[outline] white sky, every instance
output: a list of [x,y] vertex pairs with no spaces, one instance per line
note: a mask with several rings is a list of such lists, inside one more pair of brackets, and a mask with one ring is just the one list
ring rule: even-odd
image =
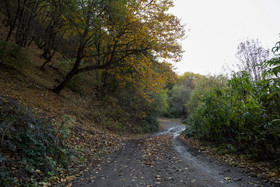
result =
[[236,64],[238,61],[235,56],[238,44],[249,39],[259,39],[260,44],[264,47],[271,49],[276,42],[280,40],[280,0],[175,0],[175,7],[171,9],[171,12],[181,19],[182,24],[186,24],[186,28],[191,30],[185,34],[189,35],[182,43],[185,52],[181,62],[175,63],[175,72],[182,74],[188,71],[205,75],[210,73],[213,74],[218,74],[223,72],[223,65],[227,64],[231,67],[232,64]]

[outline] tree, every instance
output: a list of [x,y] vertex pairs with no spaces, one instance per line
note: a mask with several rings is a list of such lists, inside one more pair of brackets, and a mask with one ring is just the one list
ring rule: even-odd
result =
[[[61,84],[52,90],[58,94],[67,84],[72,78],[75,75],[82,72],[97,69],[103,69],[111,64],[114,59],[112,54],[110,57],[110,54],[115,52],[118,38],[119,40],[119,35],[113,36],[113,42],[110,41],[105,37],[110,35],[111,30],[107,27],[106,20],[107,18],[111,17],[109,7],[110,1],[102,1],[94,0],[82,1],[84,0],[73,1],[69,0],[64,2],[67,4],[68,11],[64,16],[64,20],[68,26],[68,35],[73,35],[77,38],[78,42],[76,49],[76,58],[74,66],[61,83]],[[95,62],[93,66],[88,66],[85,68],[80,68],[81,64],[83,60],[87,62],[91,60]],[[102,51],[102,49],[107,49],[106,51]]]
[[264,48],[259,44],[258,40],[248,40],[245,42],[241,42],[238,47],[238,52],[237,50],[236,57],[240,60],[241,64],[237,66],[239,67],[240,71],[246,71],[251,75],[254,80],[260,80],[262,79],[262,75],[264,71],[264,67],[261,66],[261,63],[268,59],[270,54],[269,55],[269,50]]
[[[267,67],[267,68],[266,72],[273,76],[278,77],[279,79],[280,73],[280,41],[278,41],[272,49],[272,51],[274,55],[275,56],[262,64],[266,67]],[[279,80],[276,81],[279,83]]]
[[41,55],[45,60],[45,61],[40,68],[44,71],[44,66],[49,62],[50,62],[52,58],[55,54],[58,48],[62,48],[61,44],[60,46],[61,41],[66,41],[64,37],[66,30],[65,25],[62,14],[63,16],[65,13],[65,7],[66,5],[62,2],[64,1],[57,0],[53,0],[44,4],[44,8],[42,10],[40,14],[35,21],[36,25],[32,27],[32,41],[35,41],[38,47],[44,51]]
[[174,117],[184,117],[188,114],[188,109],[185,104],[187,103],[191,95],[192,90],[195,88],[197,81],[198,81],[204,77],[200,74],[196,74],[191,72],[187,72],[182,75],[183,76],[178,76],[177,81],[173,86],[168,92],[169,97],[168,102],[170,108],[169,109],[168,114]]
[[40,67],[43,69],[45,64],[49,62],[55,53],[58,47],[60,47],[59,44],[62,39],[65,32],[64,24],[64,20],[62,19],[62,15],[65,14],[65,8],[66,4],[59,0],[42,1],[42,0],[3,0],[4,3],[1,8],[2,11],[5,16],[5,22],[9,29],[6,39],[6,41],[10,40],[13,32],[15,33],[15,40],[17,44],[24,47],[31,44],[34,40],[39,48],[44,50],[41,56],[46,59],[45,63]]
[[[144,63],[146,53],[151,53],[155,58],[179,60],[182,52],[181,47],[178,41],[184,36],[184,32],[183,27],[175,16],[166,12],[173,5],[171,0],[148,0],[126,1],[121,0],[117,1],[108,1],[88,0],[86,4],[84,1],[73,1],[69,6],[69,15],[65,15],[65,21],[68,23],[70,31],[77,36],[80,44],[77,46],[76,59],[75,63],[71,71],[67,74],[65,78],[53,91],[58,93],[64,88],[74,75],[85,72],[98,69],[114,69],[125,64],[123,62],[131,63],[128,59],[135,59],[131,62],[141,65],[141,59]],[[86,65],[80,66],[83,61]]]
[[16,0],[18,1],[12,0],[4,0],[4,6],[3,10],[6,17],[6,22],[9,27],[9,31],[5,41],[9,40],[14,30],[16,31],[15,40],[17,44],[23,47],[27,46],[27,42],[30,38],[30,28],[36,18],[40,12],[44,4],[42,0]]
[[212,76],[214,75],[208,75],[198,80],[194,89],[193,89],[189,100],[187,101],[186,106],[190,112],[193,112],[201,105],[203,96],[209,91],[218,88],[216,89],[220,89],[226,87],[228,80],[224,75]]

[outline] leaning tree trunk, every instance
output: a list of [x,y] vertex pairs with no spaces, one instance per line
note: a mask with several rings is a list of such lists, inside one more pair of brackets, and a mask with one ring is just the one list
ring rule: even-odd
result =
[[[78,70],[81,62],[84,56],[84,51],[86,44],[87,41],[86,40],[88,36],[89,28],[90,27],[86,27],[85,31],[84,32],[82,37],[81,37],[77,53],[76,61],[71,71],[67,74],[65,78],[56,88],[52,89],[53,92],[57,93],[57,94],[61,92],[73,77],[75,75],[78,73]],[[88,21],[89,23],[89,20]]]
[[75,63],[74,67],[72,69],[66,76],[64,79],[56,88],[52,89],[52,91],[58,94],[62,91],[69,82],[73,77],[73,76],[77,74],[77,71],[79,67],[80,63],[82,59],[83,58],[78,58]]
[[52,91],[58,94],[62,91],[72,78],[75,74],[75,72],[70,71],[67,75],[63,81],[64,82],[59,83],[61,84],[56,87],[57,88],[52,89]]
[[87,27],[83,35],[83,36],[80,41],[79,47],[77,53],[76,61],[73,67],[69,73],[67,74],[65,78],[56,88],[52,89],[53,92],[57,93],[57,94],[61,92],[73,77],[75,75],[78,73],[78,69],[83,58],[83,54],[85,46],[85,43],[88,32],[88,28]]

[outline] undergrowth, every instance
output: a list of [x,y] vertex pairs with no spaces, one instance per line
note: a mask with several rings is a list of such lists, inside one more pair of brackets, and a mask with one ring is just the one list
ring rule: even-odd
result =
[[280,107],[279,98],[279,83],[278,78],[266,79],[258,81],[253,81],[247,72],[237,72],[229,82],[228,87],[223,89],[215,88],[205,93],[201,98],[200,103],[194,111],[184,120],[187,124],[187,128],[184,133],[187,136],[193,136],[200,139],[214,143],[217,147],[217,152],[221,154],[229,152],[245,154],[258,161],[267,160],[275,162],[280,167],[279,157],[280,127],[280,118],[279,111]]
[[2,41],[0,39],[0,63],[2,63],[10,65],[14,65],[20,68],[21,68],[26,65],[28,65],[30,64],[30,60],[24,49],[22,48],[18,45],[12,42],[8,42]]
[[0,97],[0,137],[1,141],[0,150],[0,185],[3,186],[24,185],[22,186],[33,184],[35,185],[40,184],[52,176],[55,175],[59,168],[67,168],[70,163],[75,157],[75,152],[70,147],[66,145],[70,131],[66,126],[64,122],[60,123],[53,123],[51,120],[39,115],[34,115],[28,108],[9,98],[5,97]]

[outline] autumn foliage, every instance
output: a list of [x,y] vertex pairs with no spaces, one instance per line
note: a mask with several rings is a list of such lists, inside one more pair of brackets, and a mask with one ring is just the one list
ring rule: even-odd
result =
[[[2,12],[5,16],[4,21],[9,31],[5,41],[12,40],[12,32],[16,35],[16,43],[23,47],[34,43],[44,51],[41,55],[45,60],[41,67],[43,71],[55,54],[59,53],[64,56],[66,60],[60,62],[63,63],[70,60],[73,63],[67,64],[68,68],[64,69],[65,75],[52,89],[55,93],[59,93],[72,82],[73,78],[80,77],[88,72],[93,72],[96,86],[100,96],[103,97],[111,93],[129,93],[129,97],[122,97],[122,100],[139,100],[136,102],[130,102],[130,107],[138,111],[139,116],[142,120],[147,114],[147,106],[153,114],[155,104],[151,104],[156,100],[156,95],[162,92],[167,84],[174,81],[174,75],[170,61],[179,61],[183,52],[180,42],[185,33],[184,28],[179,19],[168,11],[173,5],[173,0],[119,0],[115,1],[83,0],[55,0],[47,2],[42,0],[22,1],[13,1],[5,1],[1,8]],[[27,10],[33,10],[32,14]],[[78,90],[77,87],[71,90]]]
[[[31,94],[15,94],[17,98],[3,97],[3,103],[1,95],[13,95],[11,90],[7,88],[1,91],[0,108],[1,112],[0,119],[1,128],[7,130],[0,133],[1,139],[5,141],[1,148],[0,161],[0,170],[1,179],[5,179],[2,184],[17,184],[23,182],[27,184],[38,184],[46,178],[50,178],[67,171],[67,167],[75,165],[75,157],[72,153],[80,153],[84,155],[95,154],[96,151],[89,150],[85,151],[83,143],[79,146],[75,144],[73,150],[69,146],[70,138],[76,140],[76,136],[83,139],[84,134],[96,132],[88,130],[97,124],[110,131],[121,131],[137,133],[152,132],[158,130],[158,123],[155,117],[165,104],[162,97],[166,91],[166,86],[175,81],[175,74],[172,69],[171,61],[179,61],[183,52],[180,42],[185,33],[184,28],[179,19],[167,11],[173,6],[173,0],[53,0],[49,1],[37,0],[3,0],[0,6],[1,36],[0,47],[0,66],[12,72],[16,71],[20,75],[29,75],[20,78],[24,82],[30,83],[29,88],[40,87]],[[64,113],[65,106],[68,101],[56,101],[49,103],[46,99],[56,97],[68,98],[69,93],[84,96],[83,102],[70,101],[78,103],[80,109],[87,105],[90,114],[83,112],[76,115],[76,111],[72,111],[79,119],[91,117],[91,123],[85,131],[81,126],[85,123],[79,124],[70,129],[59,129],[60,125],[46,118],[38,119],[37,113],[33,114],[34,103],[41,101],[36,107],[52,116]],[[31,109],[17,110],[17,106],[24,106],[27,100],[22,98],[35,96],[30,100]],[[10,152],[19,153],[20,146],[30,147],[21,151],[28,151],[20,157],[15,154],[11,157]],[[10,102],[19,99],[23,104],[19,102],[4,110]],[[21,167],[12,169],[5,169],[15,163]],[[20,129],[18,123],[9,119],[17,119],[24,124]],[[21,136],[28,140],[23,146],[20,140]],[[27,176],[19,177],[17,172],[23,172]],[[57,141],[50,147],[54,135]],[[39,97],[34,97],[43,90],[44,94]],[[59,114],[53,114],[53,108],[57,109]],[[67,137],[59,136],[66,131]],[[15,80],[7,73],[9,79]],[[30,76],[31,82],[26,81]],[[30,156],[28,161],[23,160]],[[27,165],[31,167],[24,170]],[[24,121],[27,115],[28,120]],[[92,144],[92,140],[87,143]],[[13,159],[12,163],[8,159]]]

